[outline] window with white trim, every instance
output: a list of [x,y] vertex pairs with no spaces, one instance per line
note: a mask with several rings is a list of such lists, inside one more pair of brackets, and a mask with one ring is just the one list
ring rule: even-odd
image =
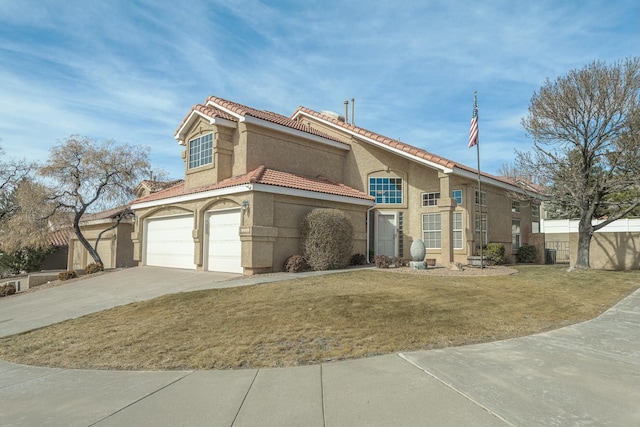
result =
[[532,233],[535,234],[539,234],[540,232],[540,223],[537,221],[532,221]]
[[424,244],[427,249],[441,249],[441,217],[440,213],[431,213],[429,214],[423,214],[422,218],[423,240]]
[[478,205],[483,206],[487,206],[487,198],[486,200],[487,195],[485,191],[481,191],[475,190],[475,204]]
[[440,199],[440,193],[438,192],[432,192],[430,193],[422,193],[422,205],[423,207],[432,206],[436,206],[438,202],[438,199]]
[[517,213],[519,214],[521,212],[520,201],[516,200],[512,200],[511,203],[512,214],[513,213]]
[[463,249],[463,229],[462,212],[453,212],[453,229],[452,227],[453,235],[453,249]]
[[369,180],[369,194],[375,198],[375,203],[380,204],[403,204],[402,187],[402,178],[372,177]]
[[521,245],[521,234],[520,219],[514,219],[516,218],[512,219],[512,248],[513,250],[517,250]]
[[195,168],[206,165],[211,164],[213,160],[212,153],[212,134],[210,133],[191,140],[189,142],[189,169]]
[[456,201],[458,205],[462,205],[462,190],[460,189],[456,190],[453,190],[452,193],[452,198]]
[[[485,213],[480,214],[479,212],[476,212],[475,219],[475,236],[476,248],[479,248],[482,241],[482,246],[486,245],[488,241],[487,236],[488,236],[487,227],[487,214]],[[482,230],[482,240],[480,235]]]

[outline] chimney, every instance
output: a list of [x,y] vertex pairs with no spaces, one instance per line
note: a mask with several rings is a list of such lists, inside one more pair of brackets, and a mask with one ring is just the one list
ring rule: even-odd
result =
[[348,125],[349,121],[349,117],[348,112],[349,101],[347,100],[344,101],[345,115],[345,121]]

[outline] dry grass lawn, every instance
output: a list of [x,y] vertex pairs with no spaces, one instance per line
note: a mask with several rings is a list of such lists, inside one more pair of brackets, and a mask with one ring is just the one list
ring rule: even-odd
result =
[[564,267],[546,266],[517,267],[519,274],[508,276],[443,277],[413,275],[381,270],[363,270],[254,286],[176,294],[112,309],[23,334],[0,339],[0,358],[21,363],[59,367],[113,369],[212,369],[291,366],[420,349],[440,348],[516,337],[552,329],[593,318],[636,289],[640,283],[640,272],[618,272],[590,271],[567,273]]

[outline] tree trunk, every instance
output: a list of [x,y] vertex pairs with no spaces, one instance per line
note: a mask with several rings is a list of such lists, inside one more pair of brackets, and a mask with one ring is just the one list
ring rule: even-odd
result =
[[78,239],[86,250],[87,250],[89,254],[93,259],[95,263],[99,263],[103,265],[101,258],[96,249],[91,246],[90,244],[82,234],[79,226],[77,221],[74,221],[73,227],[76,235]]
[[590,259],[590,244],[593,233],[592,220],[590,215],[583,214],[579,223],[578,240],[577,257],[573,268],[581,268],[586,269],[590,268],[589,257]]

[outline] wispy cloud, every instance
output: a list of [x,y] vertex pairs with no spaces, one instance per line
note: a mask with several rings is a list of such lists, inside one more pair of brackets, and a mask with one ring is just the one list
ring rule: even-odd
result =
[[74,133],[152,146],[152,161],[181,177],[184,166],[172,133],[193,104],[212,94],[289,115],[297,106],[341,111],[344,99],[356,98],[356,121],[358,125],[475,166],[475,154],[465,146],[474,90],[478,90],[481,109],[481,150],[488,152],[483,163],[489,173],[513,159],[513,148],[525,149],[530,145],[520,125],[532,94],[548,77],[552,79],[595,59],[611,61],[638,54],[640,4],[635,0],[607,1],[603,0],[515,2],[492,0],[474,3],[448,0],[395,2],[381,1],[341,1],[309,2],[245,0],[186,1],[116,0],[88,4],[82,0],[0,0],[0,142],[8,153],[40,160],[56,140]]

